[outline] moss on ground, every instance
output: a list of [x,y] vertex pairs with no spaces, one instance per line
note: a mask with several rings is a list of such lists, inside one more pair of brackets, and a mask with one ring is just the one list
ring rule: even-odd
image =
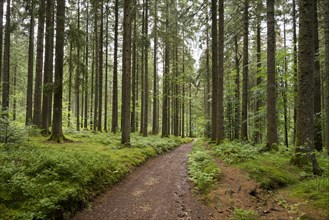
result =
[[190,139],[172,138],[161,138],[157,136],[142,137],[133,133],[131,147],[127,148],[122,147],[120,143],[120,134],[80,132],[65,135],[74,142],[58,144],[47,142],[45,137],[39,136],[31,137],[23,143],[8,146],[0,145],[0,219],[31,219],[62,218],[67,217],[84,206],[89,201],[107,187],[117,182],[130,172],[132,168],[141,164],[147,159],[156,155],[167,151],[183,143],[191,141]]

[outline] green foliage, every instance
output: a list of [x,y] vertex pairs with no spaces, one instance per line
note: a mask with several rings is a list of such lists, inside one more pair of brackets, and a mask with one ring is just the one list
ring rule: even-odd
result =
[[319,207],[327,211],[327,216],[329,216],[328,203],[329,205],[329,178],[327,177],[321,177],[319,178],[315,178],[303,181],[293,186],[289,187],[290,193],[292,196],[302,198],[309,200],[317,207]]
[[67,218],[69,215],[107,187],[117,182],[130,172],[131,168],[139,165],[144,162],[147,158],[155,156],[159,151],[164,152],[170,148],[164,145],[167,143],[172,148],[174,143],[178,145],[181,143],[179,138],[169,138],[163,139],[151,136],[143,139],[144,143],[153,142],[153,146],[144,146],[140,143],[138,135],[133,135],[132,139],[133,141],[132,147],[126,148],[122,148],[120,144],[116,145],[110,142],[111,139],[115,143],[120,135],[104,134],[94,134],[86,132],[68,135],[69,139],[76,140],[73,143],[55,144],[48,142],[44,142],[45,139],[40,136],[30,138],[32,143],[24,143],[16,145],[15,149],[8,151],[4,146],[0,146],[0,219],[26,219]]
[[219,145],[215,147],[215,152],[216,156],[217,156],[224,161],[229,164],[235,164],[243,162],[249,160],[257,159],[259,156],[258,152],[258,148],[249,144],[244,144],[237,142],[231,142],[225,141],[224,143]]
[[220,175],[220,170],[216,163],[213,160],[211,156],[208,152],[204,149],[202,141],[196,141],[193,145],[193,149],[190,155],[189,156],[188,164],[189,174],[190,175],[192,180],[195,184],[195,187],[198,192],[205,194],[209,193],[213,185],[219,177]]
[[25,131],[23,127],[16,123],[6,118],[0,118],[0,143],[2,143],[6,145],[6,146],[10,145],[19,144],[27,140],[27,134]]
[[259,219],[259,217],[255,211],[251,210],[247,210],[236,208],[234,210],[233,216],[229,218],[231,219],[229,220],[255,220]]

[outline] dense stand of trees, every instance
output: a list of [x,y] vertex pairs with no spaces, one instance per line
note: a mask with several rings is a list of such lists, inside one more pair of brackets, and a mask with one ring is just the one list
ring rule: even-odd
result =
[[231,140],[236,139],[264,145],[264,150],[275,150],[279,144],[296,147],[296,154],[292,161],[299,165],[309,161],[313,164],[314,173],[320,173],[313,150],[322,151],[324,146],[329,146],[329,132],[328,27],[328,0],[319,1],[315,0],[285,1],[266,0],[266,4],[261,0],[228,1],[220,0],[198,1],[162,0],[117,0],[113,1],[77,0],[41,0],[13,1],[0,1],[0,37],[0,65],[2,117],[16,120],[41,129],[44,135],[51,135],[51,139],[60,142],[64,140],[63,128],[101,132],[122,132],[122,143],[129,145],[131,132],[139,132],[144,136],[161,133],[164,138],[170,135],[181,136],[205,135],[215,142],[221,142],[226,138]]

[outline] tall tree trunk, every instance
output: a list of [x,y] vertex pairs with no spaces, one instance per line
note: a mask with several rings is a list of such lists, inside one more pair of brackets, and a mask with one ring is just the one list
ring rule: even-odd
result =
[[45,2],[44,0],[40,0],[39,2],[38,19],[38,28],[37,45],[36,66],[35,84],[34,93],[34,99],[33,120],[33,124],[39,127],[41,127],[41,108],[42,86],[42,75],[44,51],[44,26],[45,18],[44,14],[45,8]]
[[317,151],[321,151],[322,149],[322,142],[321,121],[321,90],[320,73],[319,46],[318,25],[318,21],[317,4],[318,0],[314,0],[314,21],[313,25],[314,31],[314,51],[315,55],[314,60],[314,146]]
[[5,33],[4,46],[4,54],[3,67],[2,74],[3,72],[2,87],[2,113],[4,117],[8,118],[9,102],[9,93],[10,67],[10,37],[11,17],[11,8],[10,6],[11,4],[10,0],[7,0],[6,19]]
[[[285,54],[284,58],[284,71],[282,75],[281,76],[281,85],[283,101],[284,119],[284,132],[285,146],[288,147],[289,147],[288,133],[288,127],[289,123],[288,118],[287,96],[287,82],[286,78],[287,78],[288,65],[287,61],[287,57]],[[284,48],[286,54],[287,49],[286,31],[286,19],[285,15],[286,5],[284,5],[284,29],[283,33],[284,37]]]
[[[182,84],[183,82],[182,89],[182,114],[182,123],[181,135],[183,139],[185,136],[185,83],[186,85],[185,80],[185,36],[183,31],[183,48],[182,52],[183,56],[182,59],[182,73],[183,77]],[[210,113],[209,111],[208,118],[209,120],[210,114]],[[209,68],[208,70],[208,78],[209,76]]]
[[325,138],[326,136],[326,141],[328,156],[329,154],[329,79],[328,75],[329,71],[329,0],[325,0],[324,8],[325,10],[324,16],[325,38],[325,70],[327,74],[326,77],[326,85],[324,90],[325,94],[325,103],[326,121],[326,126],[325,134],[326,132]]
[[71,123],[72,101],[72,83],[73,65],[73,54],[72,56],[73,50],[73,46],[72,39],[70,43],[69,54],[69,76],[68,93],[68,125],[69,129],[71,127]]
[[[262,82],[261,71],[262,66],[261,59],[261,20],[262,22],[261,15],[261,11],[263,6],[262,1],[258,1],[257,8],[257,22],[256,33],[257,57],[257,78],[256,82],[258,88]],[[256,107],[255,111],[257,115],[255,123],[256,123],[256,129],[254,139],[255,139],[255,143],[260,143],[262,138],[261,139],[262,131],[261,133],[262,127],[261,123],[262,125],[260,114],[260,110],[262,103],[262,99],[260,91],[257,91],[256,96]]]
[[[31,16],[30,20],[29,39],[29,44],[28,67],[27,88],[26,110],[26,120],[25,125],[30,125],[32,121],[32,117],[33,95],[33,75],[34,55],[34,28],[35,24],[34,17],[34,0],[31,0],[30,10]],[[0,12],[0,39],[0,44],[2,44],[2,17],[1,10]],[[2,53],[2,45],[0,45],[0,54]],[[2,6],[1,8],[1,4],[3,4],[3,0],[0,4],[0,10],[4,7]],[[0,57],[0,62],[2,64],[1,59]],[[0,68],[1,68],[1,64],[0,64]]]
[[136,132],[136,97],[138,97],[137,91],[138,89],[137,78],[137,73],[138,69],[137,64],[137,8],[136,10],[137,5],[137,1],[135,1],[134,4],[133,17],[134,21],[133,34],[133,41],[132,62],[132,103],[131,122],[131,132]]
[[153,67],[154,65],[153,93],[153,122],[152,133],[154,134],[158,134],[159,130],[158,111],[158,90],[157,85],[158,81],[157,68],[157,52],[158,54],[157,48],[158,44],[157,25],[158,20],[157,12],[158,14],[157,7],[157,0],[155,0],[154,5],[155,10],[154,15],[154,62]]
[[314,42],[314,33],[313,29],[314,17],[314,0],[300,0],[299,3],[300,14],[299,45],[299,72],[298,77],[297,114],[296,152],[293,161],[295,165],[305,165],[308,161],[312,161],[313,171],[314,174],[320,174],[321,172],[316,159],[314,152],[314,98],[313,94],[314,82],[314,47],[310,46],[310,42]]
[[98,13],[99,2],[96,2],[94,6],[94,19],[95,25],[94,29],[95,33],[95,65],[94,88],[94,115],[93,126],[93,130],[96,131],[98,126],[98,111],[99,103],[98,105],[99,98],[98,94],[99,90],[99,52],[98,54],[99,47],[98,30]]
[[224,0],[220,0],[218,10],[219,8],[219,31],[218,29],[219,36],[218,47],[219,51],[218,56],[219,61],[218,64],[218,75],[219,73],[218,80],[218,96],[217,94],[218,102],[218,110],[217,129],[218,129],[217,136],[217,141],[221,142],[223,141],[225,136],[224,133],[224,102],[223,104],[224,96],[224,90],[223,86],[224,74]]
[[248,52],[249,40],[248,41],[249,33],[248,27],[249,25],[249,0],[245,0],[244,3],[244,13],[243,18],[244,16],[243,45],[243,78],[242,99],[242,105],[241,132],[240,136],[241,140],[248,140],[248,88],[249,62],[249,56]]
[[100,4],[101,10],[101,18],[99,40],[99,64],[98,68],[99,66],[98,77],[99,75],[98,82],[99,86],[98,91],[98,119],[97,130],[100,131],[102,130],[102,106],[103,84],[103,38],[104,22],[104,17],[103,0],[102,0]]
[[96,37],[96,33],[94,32],[93,42],[92,49],[92,65],[91,70],[92,68],[91,79],[91,87],[90,94],[91,98],[90,107],[90,129],[93,130],[93,115],[94,99],[93,100],[94,92],[94,86],[95,64],[95,58],[96,46],[96,42],[95,42],[97,38]]
[[[2,57],[3,51],[3,16],[4,10],[3,12],[4,5],[4,1],[6,0],[0,0],[0,83],[2,82],[2,78],[3,78],[2,74],[3,70],[2,63],[3,55]],[[32,117],[31,118],[32,120]]]
[[[210,134],[211,134],[210,130],[211,122],[210,124],[211,110],[211,101],[210,103],[211,97],[211,91],[210,76],[211,78],[210,71],[210,52],[209,47],[210,49],[209,34],[209,26],[208,22],[209,18],[208,13],[208,6],[207,8],[207,14],[206,18],[207,22],[206,33],[206,45],[207,43],[206,52],[206,89],[205,100],[206,98],[205,106],[206,104],[205,109],[206,123],[205,134],[207,138],[210,138]],[[183,65],[185,64],[185,60],[183,58]],[[184,50],[183,52],[183,57],[184,55]],[[184,75],[184,70],[183,73]]]
[[17,115],[17,75],[18,69],[17,64],[16,62],[14,69],[14,77],[13,82],[14,80],[13,85],[14,85],[13,92],[13,98],[14,96],[13,105],[13,121],[16,121]]
[[108,130],[108,92],[108,52],[109,34],[108,35],[109,27],[109,2],[107,2],[106,9],[106,39],[105,46],[106,50],[105,53],[105,84],[104,83],[105,88],[105,92],[104,107],[104,131],[107,132]]
[[52,103],[52,91],[53,63],[53,46],[54,30],[53,13],[53,9],[54,5],[52,0],[47,0],[46,5],[46,23],[45,46],[45,51],[44,74],[44,84],[42,104],[42,124],[41,128],[43,129],[42,133],[46,135],[50,134],[49,128],[51,120],[49,116],[50,106]]
[[[293,61],[294,89],[294,94],[297,94],[297,90],[298,67],[298,63],[297,44],[297,21],[296,4],[296,0],[293,0],[293,11],[292,15],[293,23]],[[294,121],[294,129],[293,136],[294,144],[296,140],[297,118],[297,95],[296,95],[294,99],[294,113],[293,117]]]
[[165,14],[166,18],[165,25],[166,33],[165,37],[164,54],[164,64],[163,85],[163,94],[162,115],[162,137],[168,137],[169,135],[169,88],[170,58],[169,53],[170,49],[169,47],[170,45],[168,33],[169,29],[169,4],[168,0],[166,0],[166,10]]
[[145,62],[145,49],[144,51],[145,39],[144,35],[145,33],[145,20],[146,22],[145,13],[145,0],[143,0],[142,3],[142,31],[141,52],[141,104],[140,119],[141,117],[140,124],[140,133],[143,133],[144,127],[143,129],[144,123],[144,106],[145,108],[144,100],[145,94],[144,96],[145,91],[144,84],[145,80],[144,80]]
[[240,114],[241,116],[240,107],[240,60],[238,44],[238,37],[239,36],[235,35],[235,63],[236,75],[235,82],[236,86],[235,93],[235,139],[239,139],[240,135]]
[[117,74],[118,70],[117,71],[118,65],[118,28],[119,8],[119,1],[115,0],[115,17],[114,36],[114,55],[113,74],[113,83],[112,112],[112,125],[111,130],[114,134],[117,131],[118,127],[118,72]]
[[219,81],[218,76],[219,78],[218,67],[218,50],[217,19],[217,2],[216,0],[212,0],[211,3],[212,28],[212,125],[211,138],[213,141],[217,141],[218,133],[217,121],[218,119],[218,105],[217,101],[218,89],[217,84]]
[[85,97],[84,108],[84,128],[87,129],[88,127],[88,102],[89,98],[88,89],[89,89],[88,85],[89,67],[89,1],[87,1],[87,5],[86,12],[87,10],[86,27],[86,36],[85,55],[85,83],[84,81],[85,88],[85,92],[84,99]]
[[145,6],[145,39],[146,41],[144,47],[144,59],[145,57],[144,66],[145,70],[144,71],[144,106],[143,123],[143,131],[142,129],[143,136],[147,136],[148,134],[147,129],[148,131],[148,92],[149,88],[148,77],[148,52],[149,48],[148,35],[148,14],[149,10],[148,5],[148,1],[146,1]]
[[56,32],[56,39],[55,72],[55,76],[54,99],[54,104],[53,108],[54,110],[53,115],[52,130],[52,134],[51,139],[55,141],[60,142],[64,139],[62,128],[62,109],[63,87],[63,69],[64,47],[64,41],[65,35],[64,37],[65,21],[65,0],[57,0],[57,8],[56,25],[57,23]]
[[131,86],[130,88],[131,80],[131,23],[132,17],[131,4],[131,0],[124,0],[124,10],[123,33],[123,53],[122,57],[123,61],[122,66],[123,70],[122,75],[122,134],[121,143],[126,145],[130,143],[130,130],[131,132],[130,123],[130,102]]
[[266,148],[269,150],[277,148],[278,141],[277,128],[277,122],[276,101],[276,78],[275,57],[276,45],[275,34],[275,27],[274,8],[275,0],[267,0],[267,141]]
[[[76,68],[75,81],[75,105],[76,123],[76,130],[79,131],[80,131],[80,41],[78,41],[77,46]],[[80,0],[78,0],[77,4],[78,4],[77,14],[78,30],[79,32],[80,30]]]

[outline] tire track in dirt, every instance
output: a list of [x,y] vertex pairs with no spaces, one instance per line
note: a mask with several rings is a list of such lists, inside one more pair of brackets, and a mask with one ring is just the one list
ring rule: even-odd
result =
[[143,165],[118,184],[100,196],[93,202],[92,207],[76,214],[73,218],[75,220],[96,219],[100,220],[105,219],[122,220],[126,219],[171,220],[177,219],[186,220],[200,219],[204,220],[211,219],[215,219],[214,214],[218,212],[214,209],[205,205],[194,196],[191,183],[188,179],[187,162],[187,157],[192,148],[192,143],[185,144],[166,154],[150,160]]

